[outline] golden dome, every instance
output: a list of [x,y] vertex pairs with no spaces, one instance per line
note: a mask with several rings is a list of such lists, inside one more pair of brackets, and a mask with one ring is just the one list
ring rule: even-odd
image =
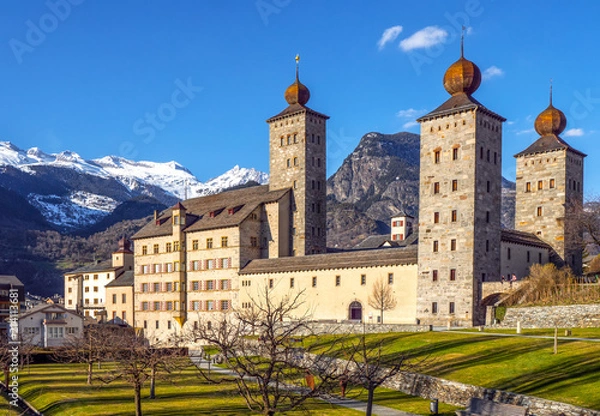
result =
[[295,82],[286,89],[284,96],[288,104],[292,105],[297,103],[304,106],[308,102],[310,98],[310,92],[308,88],[299,81],[299,63],[300,57],[298,54],[295,58],[296,64],[296,77]]
[[557,109],[551,104],[543,112],[539,114],[535,121],[535,129],[540,136],[553,135],[557,136],[565,130],[567,122],[566,117],[563,112]]
[[443,81],[444,87],[452,96],[461,93],[469,95],[473,94],[477,90],[481,83],[481,72],[477,65],[466,59],[461,55],[460,59],[451,65],[445,73]]

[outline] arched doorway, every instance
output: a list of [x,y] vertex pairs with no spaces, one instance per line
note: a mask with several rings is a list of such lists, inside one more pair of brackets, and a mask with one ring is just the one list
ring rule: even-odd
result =
[[361,303],[357,301],[354,301],[350,304],[349,309],[349,319],[351,320],[355,320],[362,321],[362,307]]

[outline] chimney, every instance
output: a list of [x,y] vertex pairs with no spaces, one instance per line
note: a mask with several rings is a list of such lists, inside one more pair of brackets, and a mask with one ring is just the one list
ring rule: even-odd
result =
[[154,220],[156,221],[158,218],[158,210],[154,210]]

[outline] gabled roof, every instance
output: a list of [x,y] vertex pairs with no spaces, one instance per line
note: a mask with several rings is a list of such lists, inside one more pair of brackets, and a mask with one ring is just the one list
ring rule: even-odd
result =
[[463,93],[451,96],[447,101],[431,112],[417,119],[418,123],[424,121],[434,118],[472,109],[480,111],[500,121],[506,121],[506,119],[488,109],[471,96]]
[[68,275],[75,274],[90,273],[97,272],[105,272],[116,271],[121,267],[113,267],[112,260],[104,260],[87,265],[79,268],[73,271],[64,273]]
[[132,271],[126,271],[119,276],[119,277],[108,283],[105,287],[126,287],[128,286],[133,287],[134,283],[134,272]]
[[581,156],[586,157],[587,155],[575,149],[558,136],[553,134],[549,134],[541,137],[528,147],[528,148],[521,152],[517,153],[514,157],[518,157],[533,154],[549,152],[557,150],[567,150],[577,154]]
[[417,246],[412,246],[405,248],[387,248],[368,250],[355,250],[337,253],[317,254],[303,256],[285,257],[273,259],[259,259],[250,261],[245,267],[240,270],[239,274],[242,275],[283,272],[291,272],[336,269],[347,269],[361,267],[373,267],[393,265],[406,265],[417,264]]
[[12,275],[0,275],[0,285],[11,284],[9,285],[18,286],[24,286],[24,285],[16,276]]
[[520,231],[508,229],[501,229],[501,242],[506,242],[524,245],[547,249],[552,249],[550,245],[541,240],[540,238],[535,235],[531,233]]
[[28,316],[38,312],[42,312],[47,309],[50,309],[54,311],[58,310],[62,313],[67,313],[78,317],[83,318],[75,312],[67,309],[63,306],[59,304],[53,303],[42,303],[28,310],[19,318],[22,319]]
[[281,117],[290,115],[303,112],[306,112],[316,116],[321,117],[325,119],[329,119],[330,117],[324,114],[315,111],[305,106],[298,103],[290,105],[280,113],[266,120],[268,124],[269,123]]
[[[269,191],[269,185],[263,185],[222,192],[217,194],[195,198],[184,201],[184,205],[186,209],[186,225],[183,229],[184,232],[198,231],[237,226],[251,214],[259,205],[277,201],[290,192],[290,188]],[[136,239],[171,235],[173,231],[173,225],[171,219],[173,209],[167,209],[156,219],[147,224],[131,238]]]
[[370,236],[365,239],[358,244],[353,247],[353,249],[365,249],[382,248],[387,245],[387,247],[405,247],[419,243],[418,242],[418,233],[414,232],[405,239],[400,241],[390,239],[390,235],[376,235]]

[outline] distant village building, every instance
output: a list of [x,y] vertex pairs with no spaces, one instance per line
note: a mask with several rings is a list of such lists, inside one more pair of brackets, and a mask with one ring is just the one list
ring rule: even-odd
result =
[[0,275],[0,337],[6,337],[9,329],[9,322],[8,320],[11,314],[11,307],[17,307],[17,315],[25,305],[24,285],[16,276],[10,275]]
[[123,237],[119,242],[119,249],[112,254],[112,260],[99,261],[91,265],[82,267],[64,275],[65,282],[65,305],[68,309],[77,311],[77,312],[86,316],[101,319],[106,315],[106,285],[113,281],[127,271],[133,271],[133,253],[130,248],[130,243]]
[[51,302],[38,305],[22,314],[19,318],[18,327],[22,338],[25,342],[45,348],[50,348],[62,346],[68,337],[74,337],[83,335],[83,317],[71,310],[68,310],[63,306]]
[[[385,323],[471,326],[485,323],[482,299],[487,284],[526,277],[531,265],[553,261],[580,270],[581,252],[573,246],[577,236],[569,234],[570,214],[566,207],[581,200],[584,155],[568,146],[558,135],[564,129],[565,115],[551,106],[536,119],[536,128],[542,137],[517,157],[517,230],[502,229],[500,220],[501,200],[502,124],[506,119],[483,106],[472,95],[482,82],[480,69],[462,56],[444,75],[444,86],[451,96],[445,103],[418,120],[421,124],[420,200],[418,220],[402,212],[392,218],[390,235],[369,237],[349,251],[326,252],[326,116],[306,106],[311,94],[298,77],[285,93],[287,108],[269,120],[270,184],[185,200],[159,214],[131,238],[135,241],[133,274],[124,261],[109,268],[87,268],[67,275],[65,286],[67,305],[87,312],[106,307],[109,319],[125,321],[142,330],[152,343],[167,343],[180,332],[197,326],[200,320],[218,319],[217,314],[247,308],[265,289],[276,298],[304,291],[305,303],[299,314],[310,313],[313,319],[355,322],[380,322],[379,310],[368,305],[373,284],[381,279],[398,299],[396,307],[386,312]],[[107,274],[96,290],[93,275]],[[131,255],[128,246],[121,254]]]
[[127,270],[118,277],[106,285],[106,305],[107,319],[109,323],[125,324],[133,326],[134,308],[134,274],[133,270]]

